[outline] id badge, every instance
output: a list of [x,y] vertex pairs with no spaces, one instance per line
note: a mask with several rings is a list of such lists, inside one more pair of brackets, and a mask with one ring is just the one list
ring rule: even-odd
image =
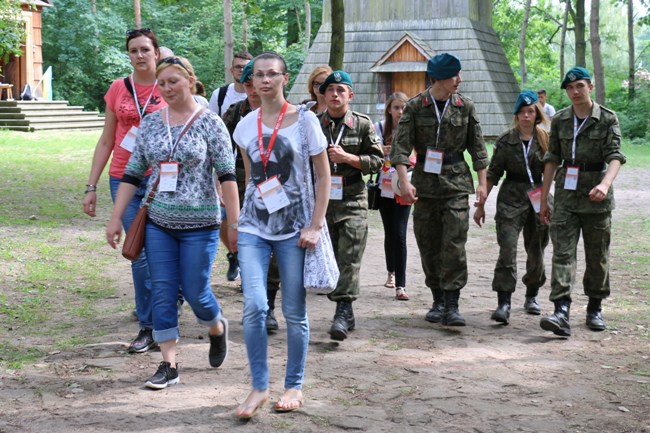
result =
[[138,134],[139,128],[135,126],[132,126],[127,133],[120,144],[119,146],[132,153],[135,146],[136,140]]
[[331,183],[330,196],[330,200],[343,200],[343,175],[331,175]]
[[179,170],[179,166],[178,162],[164,162],[160,164],[160,174],[159,191],[164,192],[176,192]]
[[567,166],[564,187],[565,190],[576,190],[577,188],[579,173],[579,167],[575,166]]
[[258,189],[261,195],[261,197],[269,214],[271,214],[289,205],[290,203],[288,198],[282,187],[277,175],[276,175],[258,185]]
[[444,151],[439,150],[427,149],[424,167],[424,171],[428,173],[440,174],[442,170],[444,154]]
[[541,209],[541,205],[542,187],[538,187],[538,188],[527,190],[527,194],[535,212],[539,213]]
[[381,180],[381,197],[390,198],[394,198],[395,194],[392,187],[392,178],[393,172],[383,173]]

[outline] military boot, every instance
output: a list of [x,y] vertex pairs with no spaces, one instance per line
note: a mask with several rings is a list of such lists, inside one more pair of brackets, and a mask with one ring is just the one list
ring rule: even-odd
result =
[[538,289],[530,287],[527,287],[525,298],[525,302],[523,307],[527,314],[536,315],[541,315],[541,308],[537,299]]
[[492,313],[491,319],[497,322],[502,323],[506,325],[509,323],[509,319],[511,306],[511,292],[506,292],[501,291],[497,292],[498,298],[498,306],[496,310]]
[[434,323],[439,323],[442,319],[444,311],[444,296],[442,290],[438,289],[432,289],[434,301],[431,308],[427,313],[425,317],[426,321]]
[[562,298],[562,299],[554,301],[555,307],[554,313],[540,320],[540,324],[541,328],[548,331],[552,331],[554,334],[567,337],[571,335],[569,320],[570,306],[571,302],[570,298]]
[[602,300],[590,297],[587,308],[586,319],[586,324],[588,328],[594,331],[602,331],[606,329],[606,324],[602,317],[601,308],[601,304]]
[[346,339],[348,335],[348,331],[353,330],[355,326],[355,321],[353,313],[352,304],[350,301],[338,301],[335,314],[331,328],[329,332],[332,340],[338,341],[342,341]]
[[444,291],[444,303],[445,301],[444,311],[442,319],[442,324],[446,326],[465,326],[466,324],[465,319],[461,315],[458,309],[458,305],[460,290],[453,291]]

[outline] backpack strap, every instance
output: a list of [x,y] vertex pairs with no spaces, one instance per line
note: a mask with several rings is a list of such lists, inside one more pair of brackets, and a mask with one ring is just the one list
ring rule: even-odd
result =
[[222,105],[225,99],[229,84],[227,84],[219,88],[218,99],[217,101],[218,105],[218,114],[221,118],[222,112]]

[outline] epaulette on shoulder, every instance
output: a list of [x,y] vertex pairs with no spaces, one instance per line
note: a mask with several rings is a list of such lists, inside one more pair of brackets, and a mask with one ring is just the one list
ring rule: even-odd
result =
[[366,114],[354,111],[353,110],[353,114],[359,117],[360,118],[367,120],[371,122],[372,122],[370,117],[367,115]]
[[613,110],[607,107],[600,105],[601,110],[613,115],[616,115],[616,112]]

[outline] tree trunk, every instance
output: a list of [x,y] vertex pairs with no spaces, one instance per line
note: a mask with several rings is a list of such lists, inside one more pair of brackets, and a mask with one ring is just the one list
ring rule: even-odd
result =
[[596,102],[601,105],[604,105],[605,99],[605,90],[604,69],[602,61],[601,48],[601,41],[599,33],[599,12],[600,0],[591,0],[590,25],[590,40],[592,52],[596,93]]
[[635,55],[634,32],[634,15],[633,0],[627,0],[627,23],[628,27],[627,31],[628,43],[628,100],[631,101],[635,98]]
[[309,0],[305,0],[304,4],[305,12],[305,38],[304,47],[305,53],[309,51],[311,39],[311,9]]
[[243,10],[242,21],[242,37],[243,51],[248,51],[248,34],[247,11],[247,0],[243,0],[242,3]]
[[344,0],[331,0],[331,38],[329,64],[332,69],[337,70],[343,69],[344,52],[345,32],[344,9]]
[[232,25],[232,0],[223,0],[224,18],[224,69],[225,83],[229,83],[233,81],[233,76],[230,70],[233,59],[233,48]]
[[570,13],[570,0],[566,0],[565,4],[565,8],[562,25],[560,47],[560,74],[559,81],[562,82],[565,72],[565,49],[568,20]]
[[574,22],[575,46],[575,66],[579,66],[586,67],[586,45],[585,32],[586,28],[585,21],[585,0],[576,0],[576,6]]
[[140,0],[134,0],[135,23],[135,29],[140,29],[141,27],[141,13]]
[[522,89],[526,87],[527,77],[527,73],[525,57],[526,41],[526,36],[527,28],[529,20],[531,4],[531,0],[526,0],[526,2],[523,21],[522,24],[520,36],[519,51],[519,58],[521,81],[521,85]]

